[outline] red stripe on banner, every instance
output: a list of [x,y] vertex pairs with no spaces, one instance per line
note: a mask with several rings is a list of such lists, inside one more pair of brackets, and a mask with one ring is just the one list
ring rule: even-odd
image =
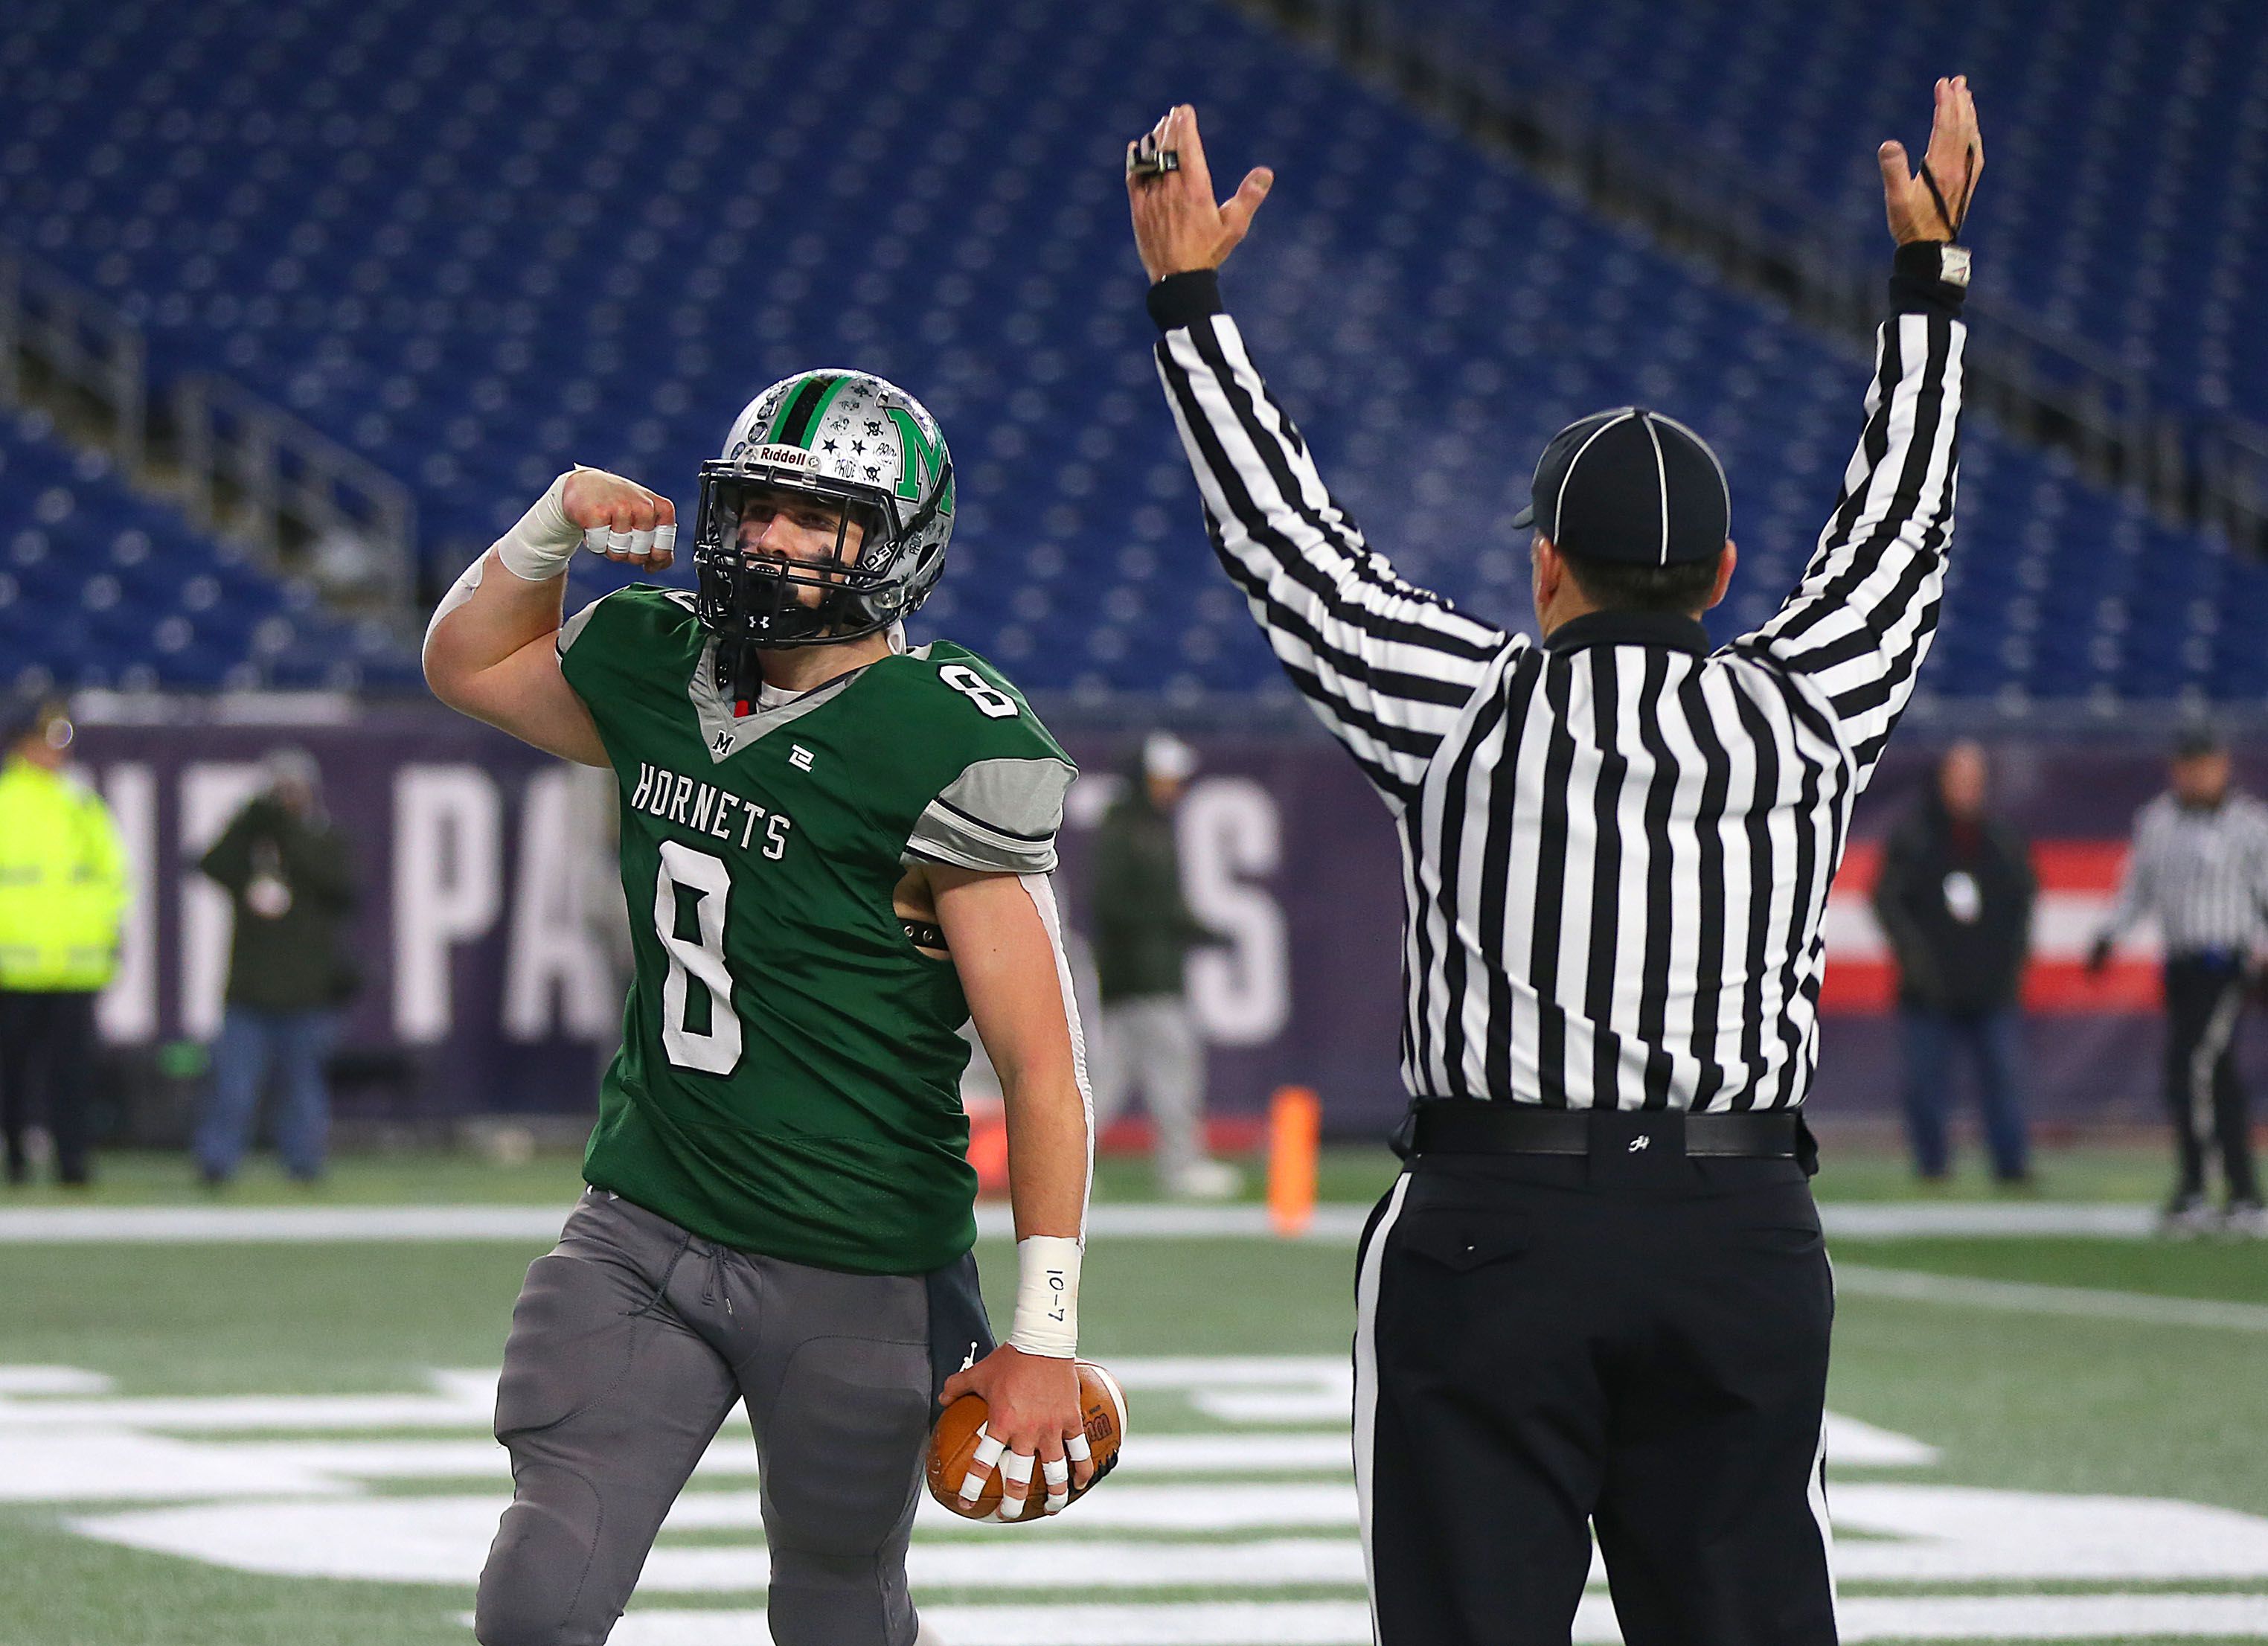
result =
[[[2161,1006],[2161,978],[2154,955],[2145,946],[2129,945],[2100,976],[2088,976],[2083,963],[2094,932],[2107,915],[2127,858],[2127,844],[2118,840],[2058,839],[2035,842],[2031,854],[2043,903],[2035,924],[2035,956],[2023,981],[2022,1003],[2029,1011],[2051,1015],[2154,1012]],[[1897,971],[1886,954],[1869,905],[1881,864],[1880,841],[1852,841],[1830,894],[1831,934],[1820,1002],[1825,1014],[1880,1014],[1896,1004]]]
[[2072,891],[2095,891],[2109,895],[2116,892],[2129,853],[2126,842],[2113,840],[2049,840],[2035,843],[2031,853],[2035,869],[2042,888]]
[[[2116,961],[2099,977],[2090,977],[2080,962],[2040,957],[2027,967],[2021,1001],[2028,1010],[2050,1015],[2157,1011],[2161,1004],[2161,972],[2155,963],[2138,960]],[[1866,1015],[1889,1012],[1896,1003],[1896,968],[1883,960],[1837,960],[1830,957],[1823,973],[1820,1006],[1822,1013]]]

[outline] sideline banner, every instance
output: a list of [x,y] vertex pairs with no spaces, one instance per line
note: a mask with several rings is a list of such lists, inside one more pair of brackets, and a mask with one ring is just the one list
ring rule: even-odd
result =
[[[330,705],[295,726],[216,721],[213,705],[168,703],[147,723],[120,718],[84,725],[78,754],[124,832],[137,884],[120,978],[101,1003],[103,1032],[118,1044],[210,1038],[218,1018],[231,918],[225,897],[194,871],[195,860],[260,781],[261,756],[286,742],[307,748],[322,767],[329,808],[351,839],[362,882],[354,956],[365,981],[348,1022],[347,1046],[398,1052],[414,1059],[423,1113],[587,1111],[596,1070],[618,1029],[623,980],[622,908],[606,835],[610,778],[567,767],[437,707]],[[1384,1132],[1399,1110],[1400,860],[1388,816],[1336,748],[1318,736],[1192,735],[1203,764],[1176,820],[1189,903],[1229,942],[1192,956],[1191,989],[1208,1041],[1214,1109],[1252,1112],[1279,1083],[1314,1086],[1334,1133]],[[2143,933],[2104,979],[2086,978],[2079,964],[2115,887],[2132,813],[2161,781],[2156,750],[2010,746],[1995,751],[1996,804],[2033,838],[2043,889],[2029,981],[2034,1108],[2043,1119],[2149,1118],[2158,1112],[2154,953]],[[1882,833],[1926,783],[1933,750],[1918,744],[1894,751],[1863,803],[1830,910],[1818,1106],[1822,1114],[1894,1110],[1897,1080],[1895,979],[1867,905]],[[1060,891],[1075,930],[1084,923],[1086,838],[1120,787],[1129,735],[1066,735],[1084,773],[1071,799]]]

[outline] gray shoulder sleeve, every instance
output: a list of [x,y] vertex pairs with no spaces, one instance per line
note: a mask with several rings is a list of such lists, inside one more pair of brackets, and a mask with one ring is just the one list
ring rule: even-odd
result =
[[556,645],[558,653],[563,657],[575,643],[589,623],[599,604],[600,600],[593,600],[565,620],[558,629]]
[[1061,824],[1065,793],[1075,774],[1074,768],[1057,759],[1005,757],[976,761],[942,791],[917,820],[902,854],[905,860],[937,860],[986,873],[1042,874],[1051,872],[1057,865],[1056,838]]

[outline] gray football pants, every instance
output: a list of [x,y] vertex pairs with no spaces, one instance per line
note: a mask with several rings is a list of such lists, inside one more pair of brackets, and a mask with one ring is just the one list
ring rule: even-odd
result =
[[533,1264],[515,1308],[497,1398],[495,1434],[510,1450],[516,1486],[480,1581],[475,1633],[482,1646],[600,1646],[626,1605],[664,1517],[736,1400],[746,1402],[761,1462],[761,1511],[772,1561],[767,1613],[778,1646],[913,1646],[918,1628],[903,1568],[933,1401],[931,1285],[924,1277],[865,1276],[824,1270],[717,1247],[632,1203],[593,1189],[577,1205],[555,1250]]

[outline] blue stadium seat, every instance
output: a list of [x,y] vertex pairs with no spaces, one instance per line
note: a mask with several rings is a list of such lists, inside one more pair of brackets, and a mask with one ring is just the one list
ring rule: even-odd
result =
[[1928,119],[1927,88],[1938,75],[1967,73],[1986,123],[1990,204],[1974,224],[1980,293],[2020,303],[2056,328],[2092,340],[2176,399],[2268,421],[2268,328],[2244,294],[2268,250],[2268,10],[2251,0],[2080,0],[1984,5],[1942,0],[1887,6],[1867,0],[1392,0],[1400,27],[1442,43],[1507,85],[1580,98],[1594,115],[1645,140],[1701,144],[1761,187],[1827,225],[1854,251],[1881,245],[1881,197],[1871,149],[1893,135],[1918,153]]
[[[1214,0],[1079,8],[1038,0],[776,0],[756,22],[733,0],[530,0],[446,12],[403,0],[178,7],[27,0],[0,19],[14,106],[0,145],[0,230],[116,299],[150,334],[155,373],[227,372],[376,461],[416,491],[438,582],[511,522],[556,471],[577,460],[628,471],[679,498],[742,402],[770,380],[814,364],[855,364],[902,381],[944,420],[962,476],[954,566],[918,625],[985,649],[1035,689],[1283,694],[1281,679],[1211,560],[1157,385],[1116,173],[1122,143],[1175,97],[1203,107],[1223,178],[1266,159],[1280,180],[1228,289],[1255,349],[1350,506],[1409,576],[1508,624],[1528,622],[1524,546],[1508,528],[1535,453],[1559,424],[1597,407],[1638,400],[1694,423],[1727,458],[1745,570],[1715,627],[1721,638],[1764,618],[1801,568],[1854,435],[1865,362],[1428,124]],[[1997,134],[1986,278],[2205,391],[2209,358],[2232,399],[2268,389],[2257,322],[2231,273],[2255,257],[2250,201],[2268,82],[2259,18],[2235,0],[2169,0],[2169,41],[2139,34],[2112,0],[2074,0],[2073,15],[2111,28],[2014,29],[1945,0],[1888,14],[1850,0],[1412,0],[1521,61],[1548,60],[1616,114],[1745,147],[1771,105],[1770,181],[1858,235],[1874,137],[1918,129],[1912,90],[1943,60],[1972,63]],[[1946,698],[2257,694],[2268,574],[2197,535],[2170,530],[1977,417],[1969,425],[1958,563],[1926,690]],[[228,581],[224,601],[191,576],[65,583],[33,559],[0,567],[107,672],[414,685],[415,663],[386,643]],[[2122,142],[2180,83],[2237,144]],[[2065,157],[2036,133],[2094,130],[2072,210],[2050,207]],[[157,558],[180,555],[180,528],[134,518]],[[578,598],[609,585],[595,561],[577,571]]]

